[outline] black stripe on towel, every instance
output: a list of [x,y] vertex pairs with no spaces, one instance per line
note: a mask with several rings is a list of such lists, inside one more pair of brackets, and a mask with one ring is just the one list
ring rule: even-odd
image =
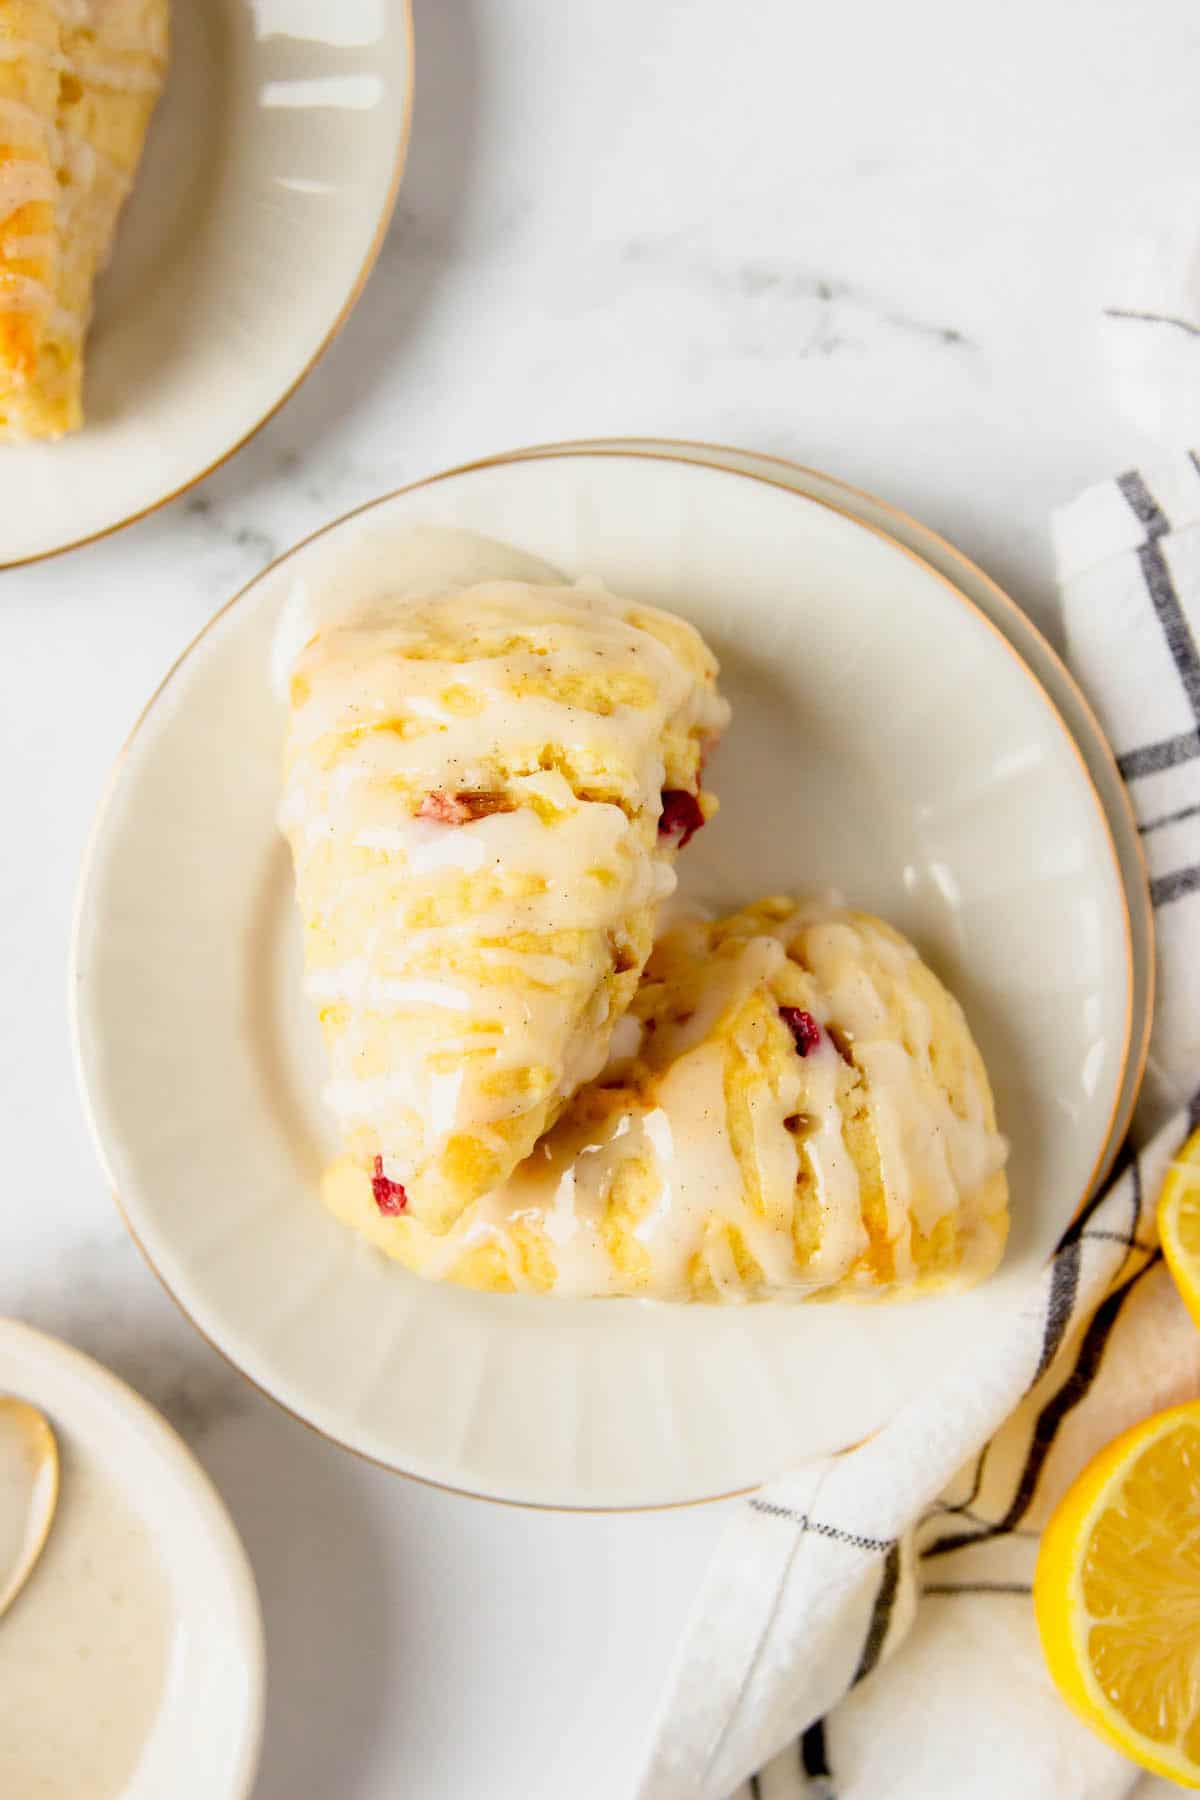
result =
[[982,1485],[984,1469],[991,1439],[980,1450],[977,1458],[971,1487],[964,1501],[954,1503],[934,1502],[935,1506],[942,1512],[951,1513],[972,1517],[972,1508],[979,1495]]
[[974,1523],[981,1525],[989,1525],[993,1521],[976,1511],[970,1499],[960,1502],[950,1503],[940,1500],[933,1502],[930,1512],[926,1515],[926,1519],[930,1519],[937,1515],[949,1515],[965,1518]]
[[830,1779],[832,1774],[828,1761],[827,1746],[823,1719],[816,1719],[804,1732],[799,1741],[799,1753],[802,1772],[808,1777]]
[[882,1552],[890,1550],[895,1543],[895,1539],[882,1539],[850,1532],[823,1521],[812,1520],[809,1516],[776,1503],[754,1496],[747,1502],[751,1508],[761,1513],[786,1519],[799,1526],[802,1532],[811,1533],[861,1549]]
[[1135,1162],[1127,1146],[1120,1154],[1120,1158],[1109,1175],[1107,1186],[1093,1194],[1065,1231],[1059,1243],[1058,1252],[1084,1235],[1090,1221]]
[[1139,834],[1147,835],[1158,830],[1187,820],[1200,814],[1200,804],[1194,804],[1169,814],[1164,815],[1138,827]]
[[1100,1370],[1104,1352],[1126,1299],[1148,1270],[1161,1259],[1157,1250],[1145,1265],[1100,1304],[1083,1336],[1075,1364],[1068,1378],[1040,1412],[1014,1498],[1004,1516],[991,1527],[979,1533],[954,1533],[938,1539],[922,1552],[925,1558],[941,1555],[1006,1534],[1021,1521],[1030,1506],[1047,1459],[1063,1419],[1085,1399]]
[[[1117,1242],[1130,1252],[1136,1249],[1150,1256],[1156,1246],[1137,1237],[1144,1199],[1140,1165],[1128,1148],[1110,1178],[1110,1186],[1095,1193],[1065,1233],[1057,1251],[1041,1355],[1030,1389],[1036,1384],[1061,1345],[1077,1288],[1080,1252],[1078,1246],[1082,1240]],[[977,1457],[971,1489],[965,1501],[954,1503],[936,1502],[937,1513],[958,1515],[986,1529],[966,1539],[972,1543],[991,1534],[997,1523],[972,1510],[981,1489],[990,1440]],[[1132,1217],[1127,1231],[1090,1228],[1089,1222],[1121,1181],[1129,1177]],[[1200,1120],[1200,1089],[1193,1100]],[[1125,1256],[1116,1274],[1122,1273],[1129,1256]],[[1018,1528],[1010,1525],[1009,1531],[1016,1536]]]
[[[1106,1196],[1097,1194],[1068,1230],[1056,1254],[1039,1361],[1030,1386],[1034,1386],[1053,1360],[1063,1340],[1077,1295],[1080,1258],[1079,1240],[1084,1233],[1084,1224]],[[957,1503],[938,1503],[938,1509],[944,1513],[964,1516],[985,1527],[984,1535],[989,1535],[994,1522],[980,1518],[971,1511],[981,1489],[985,1463],[991,1440],[979,1452],[970,1491],[965,1500]],[[974,1542],[974,1533],[964,1540]]]
[[[1109,1177],[1107,1186],[1094,1195],[1070,1226],[1060,1242],[1059,1253],[1067,1246],[1080,1238],[1123,1242],[1129,1248],[1151,1250],[1153,1245],[1144,1244],[1136,1237],[1144,1200],[1140,1163],[1127,1145]],[[1127,1233],[1091,1228],[1089,1223],[1098,1210],[1115,1192],[1120,1183],[1128,1177],[1130,1184],[1130,1195],[1133,1203],[1132,1216]],[[1123,1264],[1116,1274],[1123,1273]]]
[[1155,1246],[1151,1243],[1147,1243],[1130,1234],[1111,1230],[1086,1231],[1083,1235],[1088,1241],[1107,1241],[1122,1244],[1128,1249],[1139,1249],[1151,1254]]
[[1144,581],[1194,717],[1200,721],[1200,657],[1189,625],[1174,587],[1168,566],[1158,543],[1152,540],[1139,547],[1137,554]]
[[880,1584],[858,1666],[853,1677],[851,1686],[858,1685],[878,1664],[887,1638],[899,1585],[901,1559],[899,1543],[894,1543],[888,1553],[882,1570]]
[[1168,533],[1171,528],[1169,520],[1150,492],[1141,476],[1135,471],[1130,471],[1117,478],[1116,484],[1132,511],[1145,528],[1148,540],[1152,541]]
[[1192,865],[1172,872],[1168,875],[1152,880],[1150,884],[1150,894],[1153,907],[1158,908],[1184,897],[1200,889],[1200,865]]
[[1141,1163],[1138,1157],[1135,1153],[1130,1158],[1128,1168],[1131,1184],[1131,1193],[1133,1205],[1132,1216],[1130,1223],[1130,1234],[1135,1237],[1141,1220],[1145,1201],[1145,1191]]
[[1118,757],[1118,768],[1123,778],[1128,781],[1176,767],[1196,759],[1200,754],[1200,731],[1189,731],[1155,743],[1137,748]]
[[[941,1524],[940,1515],[951,1515],[964,1518],[975,1524],[988,1528],[996,1521],[964,1503],[951,1505],[939,1500],[933,1503],[930,1512],[926,1514],[922,1524],[936,1519]],[[1033,1529],[1015,1527],[1009,1535],[1015,1538],[1037,1538],[1041,1534]]]
[[922,1597],[929,1595],[947,1595],[966,1594],[975,1595],[987,1593],[1028,1596],[1032,1593],[1032,1584],[1013,1582],[983,1582],[956,1584],[949,1583],[925,1585],[922,1589]]
[[761,1800],[761,1787],[758,1774],[752,1774],[749,1778],[748,1784],[751,1800]]
[[1030,1387],[1034,1386],[1053,1360],[1064,1338],[1077,1295],[1080,1255],[1079,1239],[1060,1250],[1055,1260],[1044,1328],[1042,1349]]

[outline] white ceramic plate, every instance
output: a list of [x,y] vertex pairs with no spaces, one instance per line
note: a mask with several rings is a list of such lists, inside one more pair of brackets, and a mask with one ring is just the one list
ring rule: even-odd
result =
[[[98,1468],[141,1520],[151,1538],[171,1596],[173,1618],[166,1686],[137,1770],[121,1800],[244,1800],[253,1783],[261,1735],[264,1685],[262,1632],[256,1589],[243,1547],[214,1488],[180,1439],[148,1404],[100,1365],[66,1345],[14,1321],[0,1320],[0,1390],[33,1402],[47,1414],[60,1438]],[[36,1602],[36,1571],[20,1605]]]
[[735,722],[712,767],[724,809],[685,858],[685,884],[699,899],[732,904],[780,888],[835,884],[909,931],[962,997],[993,1073],[1002,1123],[1013,1138],[1014,1231],[1002,1273],[971,1295],[895,1307],[683,1308],[480,1295],[429,1286],[385,1264],[321,1212],[313,1180],[327,1143],[316,1027],[300,994],[299,945],[286,852],[273,827],[282,719],[267,689],[267,655],[279,607],[308,556],[329,554],[329,532],[271,569],[213,623],[172,672],[133,736],[102,815],[81,891],[75,962],[77,1044],[86,1098],[101,1154],[137,1239],[186,1311],[247,1375],[331,1437],[404,1472],[497,1498],[574,1507],[672,1504],[747,1488],[803,1457],[846,1446],[876,1428],[1040,1267],[1086,1192],[1108,1141],[1127,1061],[1131,996],[1129,921],[1104,814],[1073,740],[1028,668],[975,607],[919,559],[840,513],[758,480],[676,460],[566,454],[457,472],[394,496],[332,529],[343,533],[423,522],[471,528],[694,618],[721,654]]
[[202,477],[243,442],[280,406],[333,338],[365,282],[392,211],[407,142],[413,68],[409,0],[184,0],[172,7],[173,44],[169,76],[99,297],[87,355],[84,430],[54,445],[0,446],[0,568],[51,553],[112,530],[162,503]]
[[1100,1186],[1130,1131],[1146,1065],[1153,1014],[1156,969],[1154,919],[1144,855],[1130,798],[1110,746],[1090,704],[1071,672],[1025,611],[970,559],[930,528],[882,500],[822,472],[777,457],[731,447],[678,440],[606,439],[535,447],[487,461],[504,461],[569,453],[639,455],[682,459],[753,476],[831,505],[893,538],[955,584],[998,628],[1028,664],[1063,717],[1082,754],[1103,805],[1115,847],[1130,920],[1133,962],[1131,1051],[1110,1137],[1093,1186]]

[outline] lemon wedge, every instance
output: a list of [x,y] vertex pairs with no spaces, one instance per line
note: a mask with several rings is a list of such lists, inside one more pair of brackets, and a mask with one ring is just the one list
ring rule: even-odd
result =
[[1158,1203],[1158,1226],[1163,1252],[1176,1285],[1194,1321],[1200,1326],[1200,1129],[1189,1138],[1170,1164]]
[[1066,1700],[1105,1739],[1142,1766],[1186,1786],[1200,1789],[1200,1401],[1161,1412],[1122,1435],[1094,1460],[1068,1491],[1043,1535],[1034,1585],[1035,1614],[1050,1671]]

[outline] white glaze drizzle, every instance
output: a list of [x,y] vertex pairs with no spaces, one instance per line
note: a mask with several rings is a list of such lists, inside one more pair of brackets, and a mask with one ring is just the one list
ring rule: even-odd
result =
[[[1006,1160],[1006,1143],[989,1124],[987,1087],[969,1069],[961,1086],[966,1118],[957,1115],[931,1072],[934,1020],[907,978],[916,951],[824,902],[810,902],[746,942],[737,957],[715,960],[692,1015],[682,1024],[660,1017],[655,1051],[664,1063],[597,1127],[573,1125],[571,1113],[498,1192],[476,1203],[449,1234],[435,1238],[411,1219],[401,1222],[413,1264],[428,1278],[446,1278],[470,1249],[495,1245],[516,1288],[532,1288],[513,1229],[526,1226],[548,1239],[557,1295],[580,1296],[634,1292],[669,1298],[687,1294],[692,1259],[704,1252],[709,1276],[723,1299],[751,1298],[724,1241],[706,1230],[714,1219],[735,1226],[762,1272],[760,1290],[818,1292],[846,1278],[866,1246],[858,1171],[846,1140],[838,1086],[843,1064],[827,1025],[853,1035],[854,1060],[867,1077],[867,1098],[884,1179],[896,1286],[913,1279],[912,1224],[928,1233],[940,1218],[961,1213],[967,1227],[974,1222],[975,1195]],[[811,1009],[825,1030],[807,1057],[787,1056],[777,1083],[763,1082],[749,1092],[757,1180],[767,1203],[761,1214],[748,1203],[745,1175],[733,1152],[724,1082],[730,1023],[757,988],[770,990],[800,929],[808,930],[809,961],[845,970],[837,985],[818,990]],[[649,1257],[649,1272],[640,1286],[623,1276],[605,1244],[604,1224],[614,1179],[622,1166],[635,1161],[652,1171],[654,1200],[631,1234]],[[808,1119],[800,1153],[816,1183],[821,1210],[820,1243],[801,1267],[792,1232],[798,1144],[784,1121],[799,1111]],[[603,1078],[608,1081],[638,1053],[640,1026],[628,1016]],[[889,972],[904,1012],[904,1045],[868,967],[872,961]],[[989,1260],[996,1238],[966,1244],[962,1274],[970,1278],[973,1257]],[[370,1220],[370,1235],[387,1248],[387,1229]]]
[[53,202],[56,196],[56,183],[52,172],[43,162],[30,158],[10,158],[0,162],[0,224],[30,202]]
[[[309,993],[318,1003],[349,1001],[352,1019],[331,1046],[328,1100],[344,1130],[368,1116],[380,1131],[386,1174],[408,1184],[440,1151],[434,1138],[469,1129],[487,1143],[489,1128],[531,1105],[520,1088],[499,1096],[496,1075],[533,1068],[551,1070],[555,1095],[566,1096],[603,1066],[612,1024],[606,986],[614,934],[673,890],[672,841],[657,838],[665,733],[716,735],[728,710],[670,645],[622,618],[623,604],[603,592],[499,580],[449,592],[437,576],[481,561],[523,566],[521,554],[460,533],[426,533],[360,545],[356,556],[331,565],[328,583],[308,578],[282,617],[273,664],[277,683],[294,667],[312,691],[293,711],[280,820],[292,843],[303,906],[336,921],[364,901],[378,922],[359,942],[353,927],[345,935],[350,957],[310,956]],[[499,878],[496,896],[458,921],[400,930],[393,915],[398,890],[433,901],[464,877]],[[416,815],[422,797],[493,791],[501,780],[507,809],[458,824]],[[558,769],[537,766],[541,746],[561,747],[620,784],[611,801],[580,797]],[[312,870],[314,854],[331,839],[374,854],[378,860],[328,893]],[[616,701],[608,716],[571,703],[570,682],[595,677],[639,685],[639,704]],[[362,1066],[374,1010],[406,1021],[389,1039],[389,1084]],[[331,774],[322,767],[322,742],[360,720],[363,735],[341,748]],[[449,659],[481,629],[507,644],[500,654]],[[555,957],[545,942],[559,932],[588,934],[578,959]],[[297,664],[298,619],[329,622]],[[470,1049],[477,1060],[448,1083],[444,1059]],[[441,968],[459,952],[470,955],[471,973]],[[444,635],[447,651],[431,655],[430,631]],[[454,1014],[468,1013],[472,1037],[455,1026]]]
[[43,133],[47,131],[49,122],[38,110],[24,102],[8,96],[1,96],[0,101],[0,124],[15,124],[30,130],[40,139]]
[[[118,213],[130,185],[130,175],[73,125],[71,110],[60,103],[57,117],[46,117],[20,100],[0,100],[0,122],[37,130],[52,167],[42,161],[10,156],[0,161],[0,224],[34,199],[54,205],[57,234],[10,238],[4,245],[5,261],[35,256],[52,258],[57,243],[60,253],[56,278],[45,282],[33,276],[0,270],[0,310],[42,314],[50,342],[75,343],[82,339],[90,310],[90,274],[106,260]],[[166,47],[166,9],[137,0],[45,0],[60,27],[57,49],[15,38],[0,39],[0,61],[34,60],[78,81],[85,88],[151,95],[161,87]],[[81,289],[80,298],[69,303],[65,297],[75,286]],[[84,269],[89,279],[76,279]]]
[[0,268],[0,311],[21,311],[35,305],[42,304],[47,296],[47,290],[43,284],[34,278]]
[[69,67],[68,60],[62,53],[31,41],[8,37],[0,37],[0,62],[40,62],[58,70],[66,71]]

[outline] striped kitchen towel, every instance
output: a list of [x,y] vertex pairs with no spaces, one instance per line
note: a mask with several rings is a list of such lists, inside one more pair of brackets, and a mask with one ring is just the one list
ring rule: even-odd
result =
[[1200,1075],[1200,457],[1193,451],[1143,477],[1134,471],[1089,491],[1054,517],[1055,545],[1069,660],[1094,701],[1130,790],[1145,851],[1156,913],[1159,977],[1155,1025],[1138,1124],[1145,1129],[1186,1100],[1191,1085]]
[[707,1575],[660,1710],[638,1800],[892,1800],[1107,1800],[1134,1792],[1138,1772],[1091,1734],[1059,1701],[1043,1668],[1029,1596],[1040,1530],[1066,1486],[1103,1443],[1147,1413],[1200,1393],[1200,1337],[1175,1295],[1155,1241],[1154,1203],[1167,1162],[1200,1115],[1200,464],[1193,455],[1145,476],[1131,473],[1087,493],[1054,519],[1069,655],[1110,735],[1136,807],[1152,880],[1159,948],[1159,1001],[1137,1138],[1104,1192],[1072,1226],[1048,1269],[988,1326],[936,1388],[912,1401],[887,1429],[853,1452],[799,1469],[741,1503]]

